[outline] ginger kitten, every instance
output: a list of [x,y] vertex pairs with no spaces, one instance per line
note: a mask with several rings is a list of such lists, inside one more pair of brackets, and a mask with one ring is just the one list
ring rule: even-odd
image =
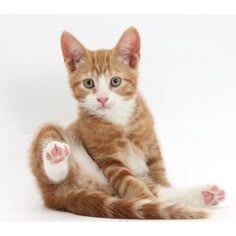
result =
[[125,31],[115,47],[110,50],[102,50],[92,51],[87,49],[71,34],[64,32],[61,37],[61,46],[64,59],[68,71],[69,83],[73,93],[79,104],[79,118],[66,128],[53,124],[47,124],[43,126],[34,139],[31,147],[30,164],[32,172],[36,178],[46,206],[54,209],[72,212],[80,215],[113,218],[193,219],[207,218],[207,212],[200,208],[214,206],[224,199],[224,191],[215,185],[204,185],[178,189],[171,187],[167,177],[159,145],[154,129],[153,120],[148,108],[138,90],[138,65],[140,58],[140,39],[137,30],[131,27]]

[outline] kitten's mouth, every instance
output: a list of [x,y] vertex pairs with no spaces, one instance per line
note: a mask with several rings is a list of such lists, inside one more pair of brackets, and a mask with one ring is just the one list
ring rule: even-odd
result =
[[108,106],[101,106],[96,108],[98,110],[108,110],[112,108]]

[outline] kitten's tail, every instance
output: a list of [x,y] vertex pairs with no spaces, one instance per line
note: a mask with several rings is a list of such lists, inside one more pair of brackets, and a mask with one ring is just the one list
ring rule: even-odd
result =
[[81,191],[70,195],[61,201],[60,202],[60,209],[57,202],[56,207],[50,206],[48,207],[56,208],[60,210],[64,210],[72,212],[81,215],[87,216],[109,218],[132,219],[200,219],[207,218],[207,214],[204,210],[198,209],[182,206],[170,204],[160,203],[150,201],[152,200],[143,199],[129,200],[125,199],[121,199],[99,192],[95,192]]

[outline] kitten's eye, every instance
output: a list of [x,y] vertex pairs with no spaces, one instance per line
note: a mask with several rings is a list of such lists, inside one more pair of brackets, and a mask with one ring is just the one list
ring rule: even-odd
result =
[[83,85],[87,88],[90,89],[94,87],[94,81],[91,79],[86,79],[83,81]]
[[111,86],[116,87],[120,86],[121,82],[121,78],[119,77],[112,77],[110,82]]

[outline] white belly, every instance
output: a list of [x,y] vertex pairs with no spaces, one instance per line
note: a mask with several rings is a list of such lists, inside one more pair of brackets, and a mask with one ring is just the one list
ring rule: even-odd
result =
[[81,173],[79,174],[86,176],[87,176],[103,184],[107,184],[108,183],[102,171],[92,159],[88,154],[84,147],[80,144],[75,144],[77,145],[73,145],[69,146],[71,147],[72,154],[74,158],[77,162],[80,168]]
[[132,144],[130,142],[129,147],[127,161],[128,168],[137,176],[143,177],[147,176],[148,172],[148,167],[147,167],[144,153],[138,149]]

